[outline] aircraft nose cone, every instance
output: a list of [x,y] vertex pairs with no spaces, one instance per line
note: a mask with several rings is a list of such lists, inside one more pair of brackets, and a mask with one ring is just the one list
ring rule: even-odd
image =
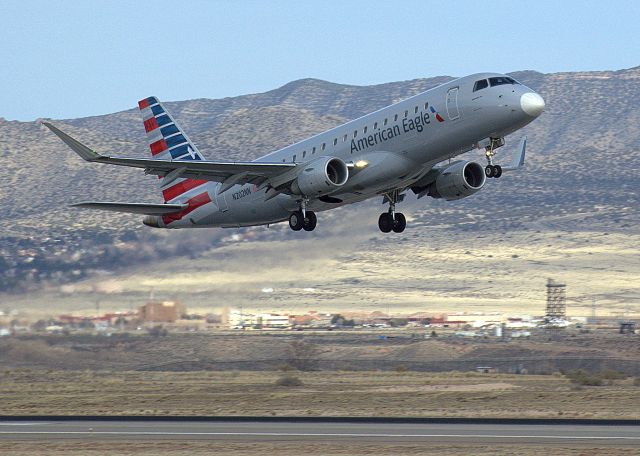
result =
[[537,117],[541,114],[545,107],[545,103],[543,98],[539,94],[531,92],[529,92],[522,95],[520,99],[521,109],[527,114],[533,117]]

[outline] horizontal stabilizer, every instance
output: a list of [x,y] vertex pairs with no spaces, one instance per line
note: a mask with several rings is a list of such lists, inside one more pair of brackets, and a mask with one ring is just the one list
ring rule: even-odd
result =
[[135,203],[101,202],[83,202],[81,203],[74,204],[70,207],[97,209],[109,211],[149,215],[164,215],[178,212],[188,207],[188,204],[157,204]]

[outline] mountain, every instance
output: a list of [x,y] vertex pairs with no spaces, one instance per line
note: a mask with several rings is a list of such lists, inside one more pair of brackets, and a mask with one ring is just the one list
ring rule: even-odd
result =
[[[509,138],[507,146],[499,151],[498,162],[507,160],[522,133],[530,137],[526,170],[488,183],[487,188],[470,198],[450,204],[426,198],[418,201],[409,198],[403,211],[414,218],[402,240],[433,233],[438,227],[445,227],[449,235],[437,236],[440,243],[476,241],[475,237],[493,233],[539,232],[541,236],[562,231],[588,233],[618,233],[634,243],[639,233],[637,178],[640,165],[640,67],[617,71],[542,74],[534,71],[514,72],[512,76],[542,94],[548,106],[544,114],[524,130]],[[195,258],[219,248],[235,233],[256,243],[289,241],[292,235],[287,228],[158,232],[142,226],[138,217],[66,208],[68,203],[86,200],[157,202],[159,198],[156,180],[138,171],[85,163],[37,122],[0,121],[0,156],[3,160],[0,223],[0,291],[20,292],[94,277],[98,271],[115,272],[173,258]],[[268,92],[215,100],[201,99],[165,103],[204,154],[211,159],[249,160],[296,141],[452,79],[444,76],[363,87],[337,84],[314,79],[302,79]],[[125,156],[147,156],[143,126],[137,108],[121,112],[88,118],[53,120],[55,124],[98,151]],[[375,231],[379,200],[322,214],[313,239],[342,239],[353,224],[363,227],[365,237],[355,235],[360,256],[377,246],[370,238],[386,243],[395,242]],[[480,151],[468,154],[469,159],[483,160]]]

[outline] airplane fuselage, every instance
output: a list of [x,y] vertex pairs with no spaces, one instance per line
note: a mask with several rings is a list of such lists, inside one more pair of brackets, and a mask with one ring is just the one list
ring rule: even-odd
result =
[[[505,83],[474,90],[478,81],[506,77],[496,73],[480,73],[454,80],[261,157],[256,162],[308,163],[322,156],[335,157],[349,163],[367,162],[362,169],[352,167],[346,184],[330,195],[334,202],[325,202],[315,198],[309,202],[308,210],[322,211],[371,198],[397,188],[408,187],[426,174],[435,164],[477,148],[480,142],[489,138],[502,138],[530,123],[540,113],[529,110],[522,96],[536,92],[520,83]],[[237,185],[219,194],[220,183],[209,182],[206,188],[216,209],[197,218],[185,217],[170,224],[169,228],[198,227],[234,227],[266,224],[284,221],[300,204],[293,196],[282,194],[265,201],[263,190],[252,184]]]

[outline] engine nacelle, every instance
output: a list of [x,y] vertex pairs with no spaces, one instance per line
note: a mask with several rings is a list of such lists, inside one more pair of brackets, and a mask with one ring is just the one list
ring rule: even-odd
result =
[[291,186],[292,193],[303,195],[309,197],[317,197],[329,194],[338,189],[346,183],[349,176],[348,168],[345,162],[339,158],[331,157],[321,157],[306,164],[296,179]]
[[448,201],[455,200],[467,197],[479,191],[485,184],[486,178],[483,166],[475,162],[460,161],[444,169],[437,177],[435,181],[429,187],[428,195],[435,198],[443,198]]

